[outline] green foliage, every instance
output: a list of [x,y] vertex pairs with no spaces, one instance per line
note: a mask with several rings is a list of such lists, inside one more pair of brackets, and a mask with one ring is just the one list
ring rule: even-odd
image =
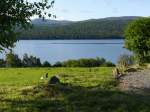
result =
[[138,64],[148,61],[146,60],[150,60],[149,58],[150,56],[150,18],[143,18],[139,19],[135,21],[130,24],[129,25],[126,30],[125,33],[125,47],[134,53],[138,63],[140,63]]
[[[0,67],[41,67],[42,66],[41,62],[39,58],[33,56],[29,56],[26,54],[24,54],[23,59],[20,59],[17,54],[15,54],[11,51],[10,53],[6,54],[6,59],[5,60],[1,59],[0,62],[1,66]],[[48,67],[48,64],[50,67],[50,64],[48,63],[43,64],[46,66],[44,67]]]
[[52,66],[55,67],[62,67],[62,63],[58,61],[59,62],[57,62]]
[[62,65],[66,67],[79,67],[80,64],[79,61],[75,60],[69,60],[62,63]]
[[29,56],[26,54],[24,54],[22,62],[24,68],[25,67],[40,67],[41,66],[41,62],[39,58],[33,56]]
[[51,65],[48,61],[44,61],[42,65],[44,67],[51,67]]
[[11,51],[10,53],[6,54],[6,66],[9,67],[21,67],[22,65],[21,60],[18,56],[18,55],[15,54]]
[[59,61],[52,65],[47,61],[45,61],[42,63],[41,64],[40,58],[38,58],[34,56],[28,56],[28,54],[24,54],[22,59],[19,58],[17,54],[14,54],[12,51],[6,55],[6,60],[1,59],[0,62],[1,66],[0,67],[101,67],[99,66],[104,67],[113,67],[116,65],[114,64],[113,63],[108,61],[108,63],[104,58],[100,58],[98,57],[94,59],[95,58],[84,58],[76,60],[68,60],[63,62],[59,62]]
[[89,20],[76,22],[70,23],[67,25],[54,26],[48,25],[50,26],[44,25],[34,25],[33,29],[29,30],[26,30],[22,31],[22,35],[18,38],[21,39],[104,39],[115,38],[120,39],[118,38],[123,38],[123,33],[124,29],[128,23],[129,22],[134,20],[138,17],[124,17],[120,18],[109,18],[94,20]]
[[107,62],[106,62],[101,66],[108,67],[115,67],[116,65],[109,61]]
[[9,48],[14,46],[14,44],[16,41],[16,37],[18,34],[17,30],[13,30],[16,28],[17,25],[18,29],[24,28],[24,29],[28,28],[31,24],[30,23],[30,17],[37,15],[42,18],[44,18],[45,14],[46,16],[47,14],[45,10],[51,8],[53,5],[54,1],[51,1],[50,5],[48,0],[43,0],[40,2],[32,2],[34,3],[29,2],[26,0],[1,0],[0,3],[1,10],[0,11],[0,51],[5,49],[6,48],[10,49]]
[[[102,58],[96,57],[98,58],[93,59],[95,58],[83,58],[76,60],[68,60],[61,63],[60,65],[64,67],[98,67],[102,66],[113,67],[116,65],[112,64],[114,63],[108,62],[103,58]],[[53,66],[58,65],[57,63]],[[58,67],[60,67],[59,65]]]
[[4,59],[0,59],[0,67],[5,67],[6,65],[6,63]]

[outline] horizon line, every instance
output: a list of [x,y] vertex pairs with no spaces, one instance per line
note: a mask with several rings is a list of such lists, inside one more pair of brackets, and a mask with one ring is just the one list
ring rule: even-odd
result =
[[[75,20],[63,19],[57,19],[49,18],[45,18],[45,20],[49,20],[62,21],[71,21],[76,22],[80,21],[93,20],[103,19],[110,18],[117,18],[121,17],[119,18],[124,17],[150,17],[150,16],[107,16],[109,17],[96,18],[83,19],[79,20]],[[30,19],[32,20],[41,19],[43,18],[37,18],[39,17],[35,18]]]

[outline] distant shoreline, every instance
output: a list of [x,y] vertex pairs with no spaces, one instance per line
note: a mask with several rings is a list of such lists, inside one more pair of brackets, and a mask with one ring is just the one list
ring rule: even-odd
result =
[[74,38],[50,38],[52,39],[44,38],[33,38],[23,37],[20,39],[17,40],[116,40],[125,39],[122,37],[115,37],[117,38],[110,37],[96,38],[78,38],[80,39]]

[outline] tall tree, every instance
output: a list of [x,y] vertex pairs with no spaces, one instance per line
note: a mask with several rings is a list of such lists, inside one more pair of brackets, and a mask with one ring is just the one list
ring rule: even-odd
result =
[[150,18],[148,17],[146,18],[142,18],[135,21],[130,24],[129,25],[126,30],[125,33],[125,47],[134,53],[138,62],[138,63],[142,63],[148,60],[149,60],[150,56]]
[[41,0],[41,2],[28,2],[28,0],[0,0],[0,51],[4,50],[6,48],[8,49],[14,46],[14,44],[17,40],[16,37],[18,33],[15,29],[16,27],[16,26],[20,28],[27,28],[31,25],[30,23],[30,19],[32,16],[36,16],[36,15],[40,17],[40,18],[44,18],[46,14],[47,15],[50,17],[51,15],[49,12],[48,14],[46,10],[51,8],[53,6],[54,2],[54,0]]
[[33,56],[29,56],[26,54],[24,54],[23,58],[22,63],[24,67],[40,67],[41,66],[41,62],[39,58]]
[[15,54],[11,51],[10,53],[6,54],[6,66],[9,67],[21,67],[22,65],[21,60],[18,56],[18,55]]

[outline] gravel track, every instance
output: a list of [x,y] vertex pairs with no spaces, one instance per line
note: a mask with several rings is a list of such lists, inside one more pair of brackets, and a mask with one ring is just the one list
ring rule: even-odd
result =
[[123,76],[120,80],[119,88],[124,91],[128,91],[133,92],[143,93],[150,94],[150,70],[146,69],[145,70],[141,70],[134,72],[129,72],[124,76]]

